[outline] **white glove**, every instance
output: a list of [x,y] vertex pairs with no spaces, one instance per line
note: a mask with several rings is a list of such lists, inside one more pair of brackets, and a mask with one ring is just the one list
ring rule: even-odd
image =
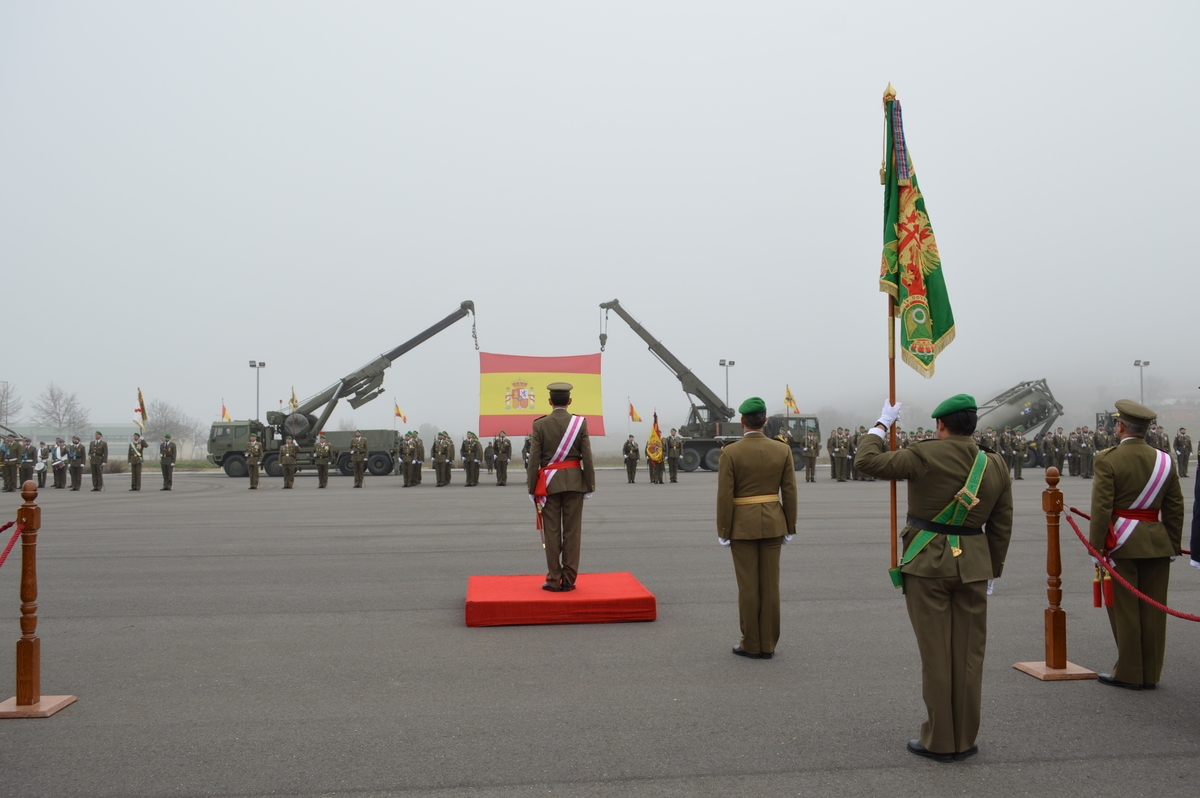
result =
[[1200,562],[1199,562],[1195,560],[1190,560],[1190,565],[1198,570],[1200,570]]
[[794,534],[785,534],[783,537],[783,544],[785,545],[789,542],[794,538]]
[[1175,556],[1171,556],[1169,559],[1169,560],[1172,564],[1176,559],[1176,557]]
[[727,548],[731,546],[731,540],[718,537],[718,541],[721,546]]
[[628,455],[624,455],[624,459],[627,460],[628,460]]
[[474,461],[478,464],[479,464],[483,461],[477,460]]
[[593,492],[586,492],[583,498],[586,500],[591,498],[594,494]]
[[883,424],[888,430],[899,420],[900,416],[901,403],[897,402],[894,406],[889,402],[885,401],[881,411],[881,415],[877,423]]
[[989,596],[993,595],[994,585],[995,579],[990,577],[987,581],[987,595]]

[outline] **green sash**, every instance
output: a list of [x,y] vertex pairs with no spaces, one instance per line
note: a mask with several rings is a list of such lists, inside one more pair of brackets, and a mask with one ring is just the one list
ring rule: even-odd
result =
[[[963,525],[970,510],[979,503],[977,492],[987,467],[987,458],[985,452],[979,451],[963,488],[958,491],[953,499],[932,521],[936,523],[952,526],[959,526]],[[922,529],[906,549],[898,566],[890,570],[893,586],[903,588],[901,568],[908,563],[940,533]],[[954,557],[961,556],[960,539],[959,535],[948,535],[948,541]]]

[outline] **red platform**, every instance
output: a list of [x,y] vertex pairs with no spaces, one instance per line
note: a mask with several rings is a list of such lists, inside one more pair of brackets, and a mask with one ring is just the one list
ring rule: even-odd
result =
[[564,593],[541,590],[545,575],[469,576],[465,608],[466,626],[471,627],[513,625],[590,623],[606,623],[656,620],[656,598],[631,573],[579,574],[575,590]]

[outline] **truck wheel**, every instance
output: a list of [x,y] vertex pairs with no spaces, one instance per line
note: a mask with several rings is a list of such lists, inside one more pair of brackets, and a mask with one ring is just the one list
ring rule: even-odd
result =
[[690,448],[685,448],[682,455],[681,464],[682,469],[686,472],[693,472],[700,466],[701,460],[700,454],[694,449]]
[[338,468],[343,476],[353,476],[353,467],[350,454],[347,453],[341,456],[338,463]]
[[1038,452],[1032,447],[1027,451],[1023,460],[1023,468],[1032,468],[1036,467],[1038,459]]
[[265,457],[262,463],[262,467],[267,476],[274,477],[282,477],[283,471],[278,455],[271,454]]
[[223,467],[226,474],[230,477],[237,478],[246,477],[248,474],[248,467],[244,456],[235,454],[230,456],[225,459]]
[[795,471],[801,471],[804,467],[804,458],[799,447],[792,447],[792,451]]
[[367,463],[367,467],[370,474],[376,476],[386,475],[392,471],[392,460],[386,453],[370,453]]
[[719,468],[719,461],[721,453],[721,446],[715,446],[705,453],[703,464],[706,469],[712,471],[717,471]]

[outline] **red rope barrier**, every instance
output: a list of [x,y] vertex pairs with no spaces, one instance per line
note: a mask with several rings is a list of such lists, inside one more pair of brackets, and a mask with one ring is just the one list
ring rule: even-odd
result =
[[[1150,598],[1135,588],[1109,565],[1104,555],[1097,551],[1083,534],[1070,514],[1065,517],[1094,559],[1100,562],[1100,566],[1109,572],[1112,578],[1116,580],[1124,587],[1141,600],[1170,615],[1186,620],[1200,622],[1200,616],[1178,612]],[[1090,516],[1073,507],[1069,507],[1069,511],[1076,514],[1090,521]]]
[[[10,541],[0,556],[0,565],[1,567],[14,546],[16,541],[24,530],[23,524],[18,526]],[[0,528],[0,534],[12,526],[17,522],[13,521],[6,524]]]

